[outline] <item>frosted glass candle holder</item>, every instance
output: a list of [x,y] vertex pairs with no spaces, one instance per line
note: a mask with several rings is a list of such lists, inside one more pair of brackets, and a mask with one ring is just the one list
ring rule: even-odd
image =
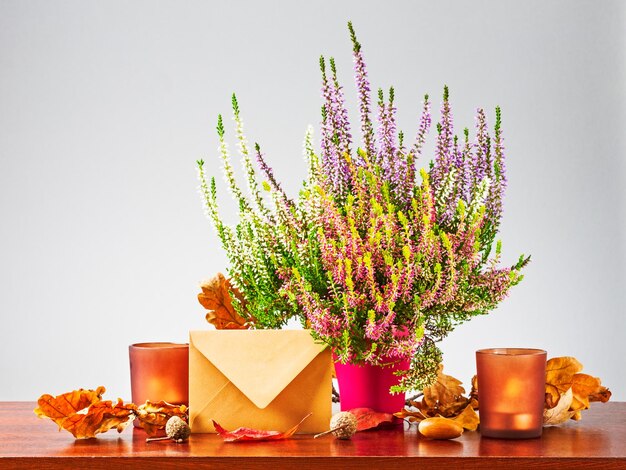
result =
[[149,343],[140,343],[129,346],[131,384],[132,402],[139,406],[148,400],[152,402],[163,401],[173,404],[183,404],[188,405],[189,387],[188,383],[189,369],[189,348],[187,344],[182,344],[162,342],[153,342]]
[[542,433],[543,415],[545,397],[546,351],[538,349],[510,348],[480,349],[476,354],[480,424],[481,435],[487,437],[518,439],[539,437]]

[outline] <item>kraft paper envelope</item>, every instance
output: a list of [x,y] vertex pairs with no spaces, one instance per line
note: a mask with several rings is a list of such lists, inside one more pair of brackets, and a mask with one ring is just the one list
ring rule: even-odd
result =
[[189,371],[189,399],[190,425],[192,433],[215,433],[212,419],[228,430],[244,427],[266,430],[285,431],[297,424],[306,414],[313,413],[300,426],[298,433],[318,433],[328,429],[331,413],[331,397],[332,383],[330,350],[323,344],[315,343],[308,330],[208,330],[190,332]]

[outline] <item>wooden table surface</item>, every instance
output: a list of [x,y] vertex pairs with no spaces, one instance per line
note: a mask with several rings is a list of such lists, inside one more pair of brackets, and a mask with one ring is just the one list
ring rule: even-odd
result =
[[418,436],[414,426],[402,428],[360,432],[349,441],[340,441],[328,436],[314,440],[311,436],[299,435],[287,441],[228,444],[215,435],[193,434],[187,443],[179,444],[168,441],[146,443],[144,432],[130,427],[121,434],[111,431],[94,439],[76,441],[68,432],[57,432],[57,426],[51,421],[38,419],[33,412],[35,404],[30,402],[0,402],[0,468],[25,468],[34,469],[73,468],[106,469],[127,467],[132,469],[211,468],[269,469],[288,468],[303,470],[311,468],[335,468],[404,469],[411,468],[446,469],[481,468],[498,469],[532,468],[536,469],[567,468],[626,469],[626,402],[601,404],[595,403],[584,413],[582,421],[571,421],[558,427],[545,428],[542,438],[526,440],[500,440],[481,437],[479,432],[467,432],[458,439],[450,441],[431,441]]

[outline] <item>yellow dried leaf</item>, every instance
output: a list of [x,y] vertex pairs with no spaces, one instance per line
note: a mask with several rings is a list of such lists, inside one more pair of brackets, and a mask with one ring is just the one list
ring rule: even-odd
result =
[[581,371],[583,367],[581,363],[573,357],[556,357],[547,361],[546,368],[546,384],[554,386],[558,390],[560,394],[565,393],[572,385],[574,375]]
[[601,387],[600,379],[586,374],[578,373],[573,378],[572,386],[573,398],[572,404],[570,408],[574,411],[589,409],[589,396],[600,391]]
[[559,424],[569,419],[580,420],[582,416],[581,411],[589,408],[590,402],[595,401],[607,402],[612,394],[607,388],[602,386],[599,378],[581,373],[582,364],[573,357],[558,357],[551,359],[547,362],[545,407],[544,418],[546,425]]
[[467,405],[462,412],[452,419],[459,424],[466,430],[475,431],[479,424],[479,418],[473,407],[471,405]]

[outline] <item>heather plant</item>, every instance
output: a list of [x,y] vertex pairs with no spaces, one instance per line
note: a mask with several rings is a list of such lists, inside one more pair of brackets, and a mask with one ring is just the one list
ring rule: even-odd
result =
[[198,161],[205,206],[231,262],[229,275],[245,296],[246,306],[238,305],[239,312],[252,318],[257,327],[279,327],[295,315],[311,330],[314,337],[329,344],[342,362],[379,364],[398,359],[411,359],[411,369],[403,372],[398,390],[420,389],[434,379],[442,354],[436,345],[460,323],[493,310],[513,286],[522,280],[521,270],[529,260],[522,255],[514,266],[500,267],[501,243],[495,239],[500,223],[506,179],[500,109],[496,107],[493,137],[489,133],[485,112],[477,110],[475,139],[466,127],[461,138],[455,135],[448,88],[444,87],[440,119],[437,125],[435,154],[427,170],[416,169],[431,126],[431,104],[426,94],[413,143],[407,146],[396,124],[395,90],[378,91],[376,127],[372,121],[370,86],[361,46],[350,23],[363,147],[354,144],[342,87],[339,83],[335,61],[320,58],[323,97],[320,154],[315,153],[310,128],[304,140],[309,173],[296,201],[289,198],[274,177],[257,144],[254,155],[263,180],[260,184],[243,132],[238,103],[233,94],[233,109],[239,151],[249,187],[246,196],[236,183],[225,138],[221,115],[217,126],[224,172],[231,193],[239,205],[239,222],[233,227],[224,224],[218,214],[215,178],[207,182],[202,161]]
[[250,148],[245,137],[237,97],[232,94],[232,106],[238,143],[237,147],[246,176],[248,191],[246,196],[237,183],[226,139],[222,115],[218,116],[217,129],[220,156],[223,166],[224,177],[231,194],[239,206],[239,221],[234,227],[224,223],[218,212],[216,177],[207,178],[203,160],[197,160],[201,193],[204,200],[205,212],[213,224],[230,261],[229,274],[232,284],[243,293],[245,305],[233,296],[234,308],[256,328],[281,328],[292,317],[298,314],[296,308],[280,291],[283,284],[278,272],[286,266],[305,265],[308,261],[310,266],[315,266],[316,256],[310,255],[316,243],[310,239],[302,208],[286,195],[280,184],[275,178],[262,153],[259,144],[255,144],[253,153],[256,164],[264,179],[260,185],[258,172],[253,162]]

